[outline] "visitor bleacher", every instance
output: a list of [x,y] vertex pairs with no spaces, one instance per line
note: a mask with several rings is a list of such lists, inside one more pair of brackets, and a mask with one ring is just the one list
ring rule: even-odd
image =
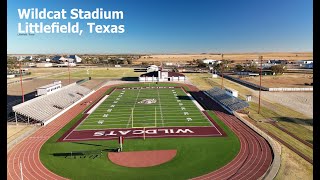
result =
[[91,90],[87,88],[74,83],[64,87],[50,94],[41,96],[38,97],[15,106],[12,108],[14,112],[19,114],[41,122],[45,122],[63,110],[82,98],[82,97],[91,92]]
[[213,99],[217,101],[223,105],[228,108],[232,111],[236,111],[247,107],[250,105],[248,103],[238,98],[227,94],[225,90],[223,89],[217,88],[219,87],[215,87],[211,89],[206,91],[206,94],[210,96]]

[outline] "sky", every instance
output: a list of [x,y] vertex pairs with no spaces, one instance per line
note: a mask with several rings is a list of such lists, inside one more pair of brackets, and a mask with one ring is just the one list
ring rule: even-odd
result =
[[[243,52],[313,52],[313,0],[191,0],[9,0],[7,4],[7,54],[68,54],[101,53],[105,54],[112,53],[142,53],[153,54],[176,53],[220,53]],[[84,32],[80,35],[71,33],[67,34],[61,33],[18,35],[18,23],[22,23],[24,29],[25,22],[32,23],[41,23],[51,25],[54,21],[63,24],[79,22],[80,28]],[[85,19],[87,20],[70,19],[70,10],[75,8],[87,11],[92,11],[99,7],[107,11],[123,11],[124,19],[107,20]],[[60,11],[65,8],[67,19],[57,20],[42,19],[28,20],[19,18],[18,9],[27,9],[29,8],[37,8],[42,11],[44,7],[49,11]],[[90,33],[87,24],[91,22],[102,25],[124,25],[125,33]]]

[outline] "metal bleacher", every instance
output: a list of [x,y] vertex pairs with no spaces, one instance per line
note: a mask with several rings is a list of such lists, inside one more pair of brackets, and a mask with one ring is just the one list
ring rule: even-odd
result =
[[206,91],[206,95],[207,94],[212,98],[220,103],[231,110],[231,111],[235,111],[248,107],[249,105],[248,103],[238,98],[227,94],[225,90],[223,89],[217,88],[219,87],[215,87],[211,89]]
[[79,100],[84,96],[90,93],[92,91],[87,88],[74,83],[64,87],[50,94],[41,96],[17,105],[12,107],[13,112],[30,118],[42,122],[44,122],[48,120],[53,117],[64,109],[68,107],[72,104]]

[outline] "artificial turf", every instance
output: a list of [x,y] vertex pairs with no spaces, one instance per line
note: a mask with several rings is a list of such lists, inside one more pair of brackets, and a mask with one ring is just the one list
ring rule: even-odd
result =
[[[115,89],[97,109],[77,127],[77,130],[90,129],[122,128],[139,127],[155,127],[200,126],[211,126],[210,121],[203,115],[185,92],[180,88],[156,88],[152,89]],[[144,103],[143,100],[154,100],[151,104]]]

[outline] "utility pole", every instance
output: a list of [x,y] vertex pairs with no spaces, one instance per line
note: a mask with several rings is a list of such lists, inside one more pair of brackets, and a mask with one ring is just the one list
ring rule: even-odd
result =
[[69,59],[68,62],[68,66],[69,78],[69,85],[70,83],[70,70]]
[[258,114],[260,114],[261,99],[261,90],[262,76],[262,62],[263,56],[259,56],[260,62],[260,81],[259,96],[259,101],[258,110]]
[[22,73],[21,64],[21,60],[19,63],[20,79],[20,81],[22,96],[22,104],[24,101],[24,94],[22,82]]
[[221,60],[222,58],[221,66],[222,64],[221,69],[221,74],[222,80],[221,85],[221,89],[223,89],[223,69],[224,71],[223,57],[225,55],[221,54]]

